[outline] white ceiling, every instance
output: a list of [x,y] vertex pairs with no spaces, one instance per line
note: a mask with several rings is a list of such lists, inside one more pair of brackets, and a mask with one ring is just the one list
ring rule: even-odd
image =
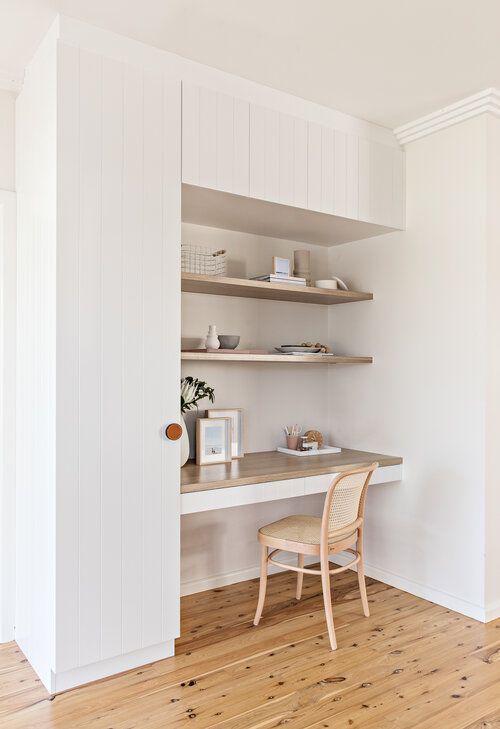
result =
[[500,0],[0,0],[0,72],[20,74],[57,11],[253,80],[390,127],[394,127],[490,86],[500,86]]

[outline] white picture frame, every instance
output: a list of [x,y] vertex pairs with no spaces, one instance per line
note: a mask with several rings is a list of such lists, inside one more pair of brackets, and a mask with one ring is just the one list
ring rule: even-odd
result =
[[207,409],[205,413],[207,418],[229,417],[232,421],[231,454],[233,459],[239,459],[244,457],[243,417],[243,408],[215,408],[213,409]]
[[196,464],[203,465],[222,463],[229,463],[232,459],[231,454],[232,420],[229,416],[228,417],[198,418],[196,422]]
[[273,274],[284,277],[290,277],[291,264],[289,259],[276,256],[273,256]]

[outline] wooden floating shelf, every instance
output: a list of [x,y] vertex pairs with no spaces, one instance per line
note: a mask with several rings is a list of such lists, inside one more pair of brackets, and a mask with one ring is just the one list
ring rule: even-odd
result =
[[373,362],[373,357],[353,356],[329,356],[321,357],[314,355],[255,354],[240,354],[236,352],[232,354],[208,352],[181,352],[181,359],[191,361],[211,361],[234,362],[276,362],[290,364],[326,364],[330,365],[337,364],[367,364]]
[[183,292],[230,296],[305,303],[327,305],[372,300],[374,294],[368,293],[301,286],[294,284],[282,284],[218,276],[212,276],[190,273],[182,273],[181,286]]

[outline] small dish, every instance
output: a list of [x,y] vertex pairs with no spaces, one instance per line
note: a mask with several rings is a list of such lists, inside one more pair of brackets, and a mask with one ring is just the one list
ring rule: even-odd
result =
[[326,280],[319,280],[315,282],[315,287],[319,288],[328,289],[336,289],[338,288],[338,284],[337,280],[334,280],[328,279]]
[[235,349],[238,345],[240,341],[240,335],[229,335],[219,334],[218,337],[220,344],[220,349]]
[[316,353],[320,351],[320,347],[308,347],[300,345],[282,345],[279,347],[274,348],[279,352],[286,353]]

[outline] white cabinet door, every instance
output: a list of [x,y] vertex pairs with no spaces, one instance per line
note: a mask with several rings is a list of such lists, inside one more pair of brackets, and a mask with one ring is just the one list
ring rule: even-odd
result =
[[[63,44],[59,48],[57,304],[57,402],[56,667],[56,685],[66,686],[68,671],[140,651],[146,660],[179,634],[179,443],[166,439],[165,426],[179,420],[180,262],[180,82],[165,80],[160,72],[150,72]],[[205,155],[205,171],[211,166]]]
[[207,88],[184,82],[182,86],[182,181],[185,183],[248,196],[249,192],[249,120],[250,106],[248,102]]
[[401,149],[384,145],[358,135],[291,115],[189,83],[183,83],[182,150],[182,180],[186,183],[328,214],[397,228],[404,226],[404,154]]

